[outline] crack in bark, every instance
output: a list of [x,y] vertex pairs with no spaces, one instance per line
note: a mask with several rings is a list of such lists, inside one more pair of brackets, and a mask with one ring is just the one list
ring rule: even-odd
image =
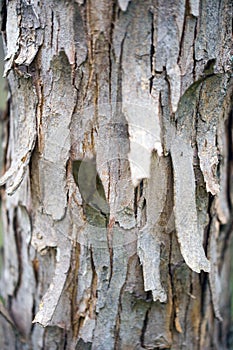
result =
[[138,208],[137,204],[138,200],[138,186],[134,188],[134,215],[136,221],[137,219],[137,212]]
[[18,267],[18,280],[15,286],[14,293],[14,297],[18,296],[17,295],[17,293],[21,285],[23,269],[22,262],[21,249],[22,251],[22,240],[21,233],[18,228],[18,227],[17,208],[14,209],[13,222],[13,226],[15,241],[17,253]]
[[149,312],[151,309],[151,305],[146,312],[145,315],[143,323],[142,331],[140,337],[140,343],[143,349],[144,347],[146,350],[146,347],[144,343],[145,334],[147,327],[149,316]]
[[181,37],[179,45],[179,52],[178,57],[177,64],[180,65],[180,61],[182,56],[182,52],[184,41],[184,39],[186,31],[187,19],[189,11],[189,0],[186,0],[185,3],[185,9],[183,22],[182,31]]
[[54,12],[52,8],[51,11],[51,35],[50,37],[51,47],[52,49],[53,42],[54,28]]
[[170,326],[171,334],[173,329],[175,321],[175,312],[174,305],[175,307],[174,296],[174,283],[173,279],[172,262],[171,264],[172,256],[172,232],[170,235],[169,257],[168,266],[168,271],[170,279],[171,291],[171,296],[172,294],[171,300],[171,304],[172,310],[170,320]]
[[128,272],[127,271],[126,278],[126,279],[124,283],[121,288],[119,295],[118,302],[118,308],[116,321],[115,330],[115,337],[114,350],[116,350],[120,349],[120,333],[121,319],[122,303],[121,301],[124,290],[126,285],[127,277]]
[[[230,196],[232,188],[232,184],[231,179],[232,175],[233,163],[233,107],[232,105],[232,109],[230,112],[228,120],[226,124],[226,128],[228,147],[227,146],[228,150],[227,165],[228,163],[227,172],[227,194],[228,204],[230,212],[232,212],[232,208],[233,204],[231,201],[231,196]],[[232,97],[233,99],[233,95],[232,93]]]
[[[138,186],[134,188],[134,216],[136,221],[137,221],[138,213],[138,205],[140,201],[143,196],[143,184],[144,184],[143,180],[141,180]],[[141,209],[143,209],[142,207]]]
[[90,248],[91,266],[93,274],[92,277],[91,286],[91,290],[89,304],[90,318],[94,318],[95,316],[95,311],[97,296],[97,288],[98,278],[94,263],[93,252],[92,248]]
[[[196,17],[195,20],[195,26],[194,31],[193,48],[193,67],[192,71],[193,75],[193,80],[195,83],[196,79],[196,66],[195,49],[195,44],[197,37],[198,31],[197,27],[198,23],[198,19]],[[199,6],[201,7],[201,2],[200,0]]]
[[168,90],[169,107],[170,111],[170,116],[171,120],[175,120],[175,113],[172,113],[172,109],[171,94],[171,87],[169,79],[166,68],[164,65],[163,69],[165,76],[165,78],[164,78],[167,84]]
[[77,246],[73,249],[73,253],[74,255],[72,261],[74,260],[74,264],[73,268],[70,268],[70,273],[67,274],[72,276],[71,281],[73,281],[72,285],[71,296],[72,311],[70,316],[71,320],[71,324],[73,333],[73,335],[77,337],[79,333],[80,325],[80,317],[77,318],[77,308],[78,308],[76,300],[77,300],[77,296],[78,278],[79,264],[80,250],[80,246],[78,243]]
[[151,19],[151,37],[150,54],[150,61],[151,77],[149,79],[149,93],[151,94],[153,86],[154,74],[154,61],[153,63],[155,50],[154,43],[154,15],[153,11],[150,11]]
[[[7,9],[6,0],[3,0],[2,2],[1,11],[0,16],[1,14],[1,31],[4,32],[5,32],[6,29],[7,17]],[[4,39],[5,37],[5,33],[4,34]]]

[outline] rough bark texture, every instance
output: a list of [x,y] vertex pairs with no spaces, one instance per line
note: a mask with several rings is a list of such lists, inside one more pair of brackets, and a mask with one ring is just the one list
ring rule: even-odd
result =
[[1,179],[4,229],[4,265],[1,282],[0,329],[0,347],[5,350],[20,349],[26,350],[81,349],[103,350],[120,349],[189,349],[227,349],[229,334],[229,286],[230,266],[228,245],[232,230],[232,116],[231,112],[232,84],[230,77],[232,60],[231,45],[231,27],[232,5],[230,0],[118,1],[103,0],[47,1],[6,0],[2,2],[2,28],[6,51],[5,74],[8,78],[10,94],[8,113],[9,118],[5,123],[5,171]]

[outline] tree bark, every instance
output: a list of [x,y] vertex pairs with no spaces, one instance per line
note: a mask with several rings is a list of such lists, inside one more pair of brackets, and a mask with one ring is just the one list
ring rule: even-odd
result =
[[4,121],[4,175],[0,178],[4,232],[4,264],[2,272],[0,314],[1,349],[44,349],[89,349],[96,350],[125,349],[182,349],[197,350],[230,348],[230,241],[232,230],[232,80],[231,31],[232,5],[230,0],[214,1],[109,0],[43,1],[10,0],[2,2],[2,30],[6,52],[5,72],[9,85],[8,119]]

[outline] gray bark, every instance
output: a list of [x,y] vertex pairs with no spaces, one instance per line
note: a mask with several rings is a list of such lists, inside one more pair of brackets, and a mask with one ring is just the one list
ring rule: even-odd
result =
[[48,1],[2,0],[2,33],[5,44],[5,69],[10,91],[8,119],[5,123],[5,156],[4,173],[0,179],[4,230],[4,263],[1,280],[0,327],[0,349],[46,350],[59,349],[90,349],[94,350],[127,349],[228,349],[230,326],[230,255],[229,242],[232,230],[232,82],[231,29],[232,5],[230,0],[215,1],[105,0]]

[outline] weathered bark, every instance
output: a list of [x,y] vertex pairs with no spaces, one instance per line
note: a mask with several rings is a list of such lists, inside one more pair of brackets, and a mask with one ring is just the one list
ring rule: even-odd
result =
[[5,171],[0,181],[5,186],[2,191],[2,206],[4,226],[4,265],[1,284],[1,349],[91,349],[95,350],[126,349],[227,349],[229,345],[230,309],[229,279],[230,275],[229,242],[232,230],[232,119],[230,112],[232,95],[231,68],[231,27],[232,5],[230,0],[202,1],[109,0],[41,1],[12,0],[2,2],[2,28],[6,49],[5,75],[8,79],[10,93],[8,119],[5,123]]

